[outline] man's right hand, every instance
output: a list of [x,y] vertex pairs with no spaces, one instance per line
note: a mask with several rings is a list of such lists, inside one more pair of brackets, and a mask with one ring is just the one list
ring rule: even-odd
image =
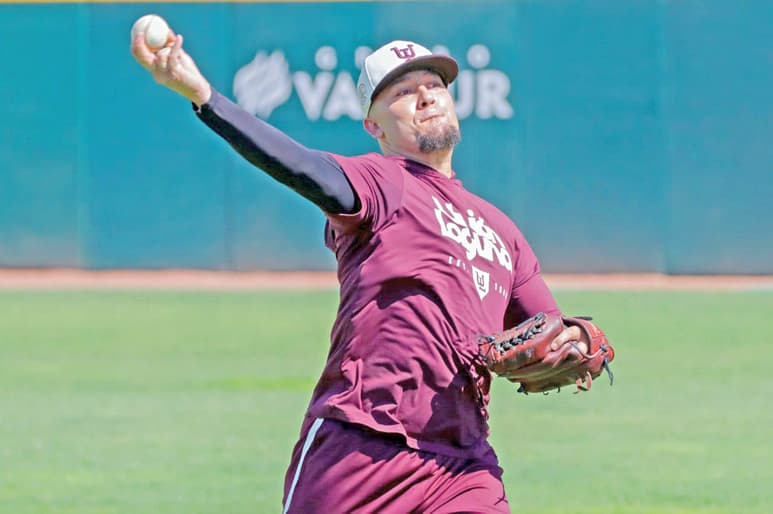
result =
[[200,106],[208,102],[212,94],[210,85],[198,69],[194,61],[182,48],[183,40],[182,35],[173,35],[173,45],[162,48],[157,52],[152,52],[146,43],[144,32],[139,32],[131,43],[131,52],[140,65],[149,71],[156,82],[165,86]]

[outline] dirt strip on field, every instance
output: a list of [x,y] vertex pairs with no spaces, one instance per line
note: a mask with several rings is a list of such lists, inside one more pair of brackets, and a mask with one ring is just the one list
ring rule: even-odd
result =
[[[118,270],[90,271],[74,269],[16,269],[0,268],[0,290],[75,290],[98,289],[209,290],[331,289],[339,286],[334,272],[229,272],[190,270]],[[773,275],[668,275],[648,273],[632,274],[546,274],[545,279],[551,288],[567,290],[773,290]]]

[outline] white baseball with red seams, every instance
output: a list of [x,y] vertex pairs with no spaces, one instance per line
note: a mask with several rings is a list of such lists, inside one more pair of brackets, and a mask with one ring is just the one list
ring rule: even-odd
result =
[[168,43],[170,32],[170,27],[162,17],[155,14],[148,14],[139,18],[132,27],[131,32],[131,39],[133,40],[139,32],[145,32],[145,42],[151,50],[156,51],[164,47]]

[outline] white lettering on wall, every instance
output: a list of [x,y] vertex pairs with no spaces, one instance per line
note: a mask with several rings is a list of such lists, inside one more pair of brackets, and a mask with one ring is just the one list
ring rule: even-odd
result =
[[[356,74],[348,70],[337,70],[339,63],[338,54],[335,48],[326,45],[318,48],[315,54],[316,71],[302,70],[292,71],[283,51],[275,50],[270,54],[260,50],[254,59],[238,70],[234,77],[233,89],[237,102],[250,113],[265,118],[270,117],[274,110],[289,101],[294,91],[309,121],[334,121],[344,118],[360,120],[362,116],[356,91]],[[464,119],[473,115],[481,119],[508,119],[513,117],[514,111],[508,99],[511,91],[511,80],[503,71],[489,67],[491,55],[488,48],[480,43],[469,47],[466,56],[470,69],[462,69],[454,83],[449,88],[454,98],[459,119]],[[355,68],[360,68],[365,57],[372,50],[368,47],[359,46],[352,57]],[[448,54],[448,49],[442,46],[435,46],[432,52]]]

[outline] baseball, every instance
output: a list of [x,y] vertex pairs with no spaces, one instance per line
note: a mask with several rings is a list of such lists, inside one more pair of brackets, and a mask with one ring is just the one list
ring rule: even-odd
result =
[[156,51],[164,47],[168,42],[170,34],[170,28],[166,21],[160,16],[153,14],[148,14],[139,18],[132,27],[131,32],[131,38],[133,41],[138,32],[145,32],[145,42],[151,50]]

